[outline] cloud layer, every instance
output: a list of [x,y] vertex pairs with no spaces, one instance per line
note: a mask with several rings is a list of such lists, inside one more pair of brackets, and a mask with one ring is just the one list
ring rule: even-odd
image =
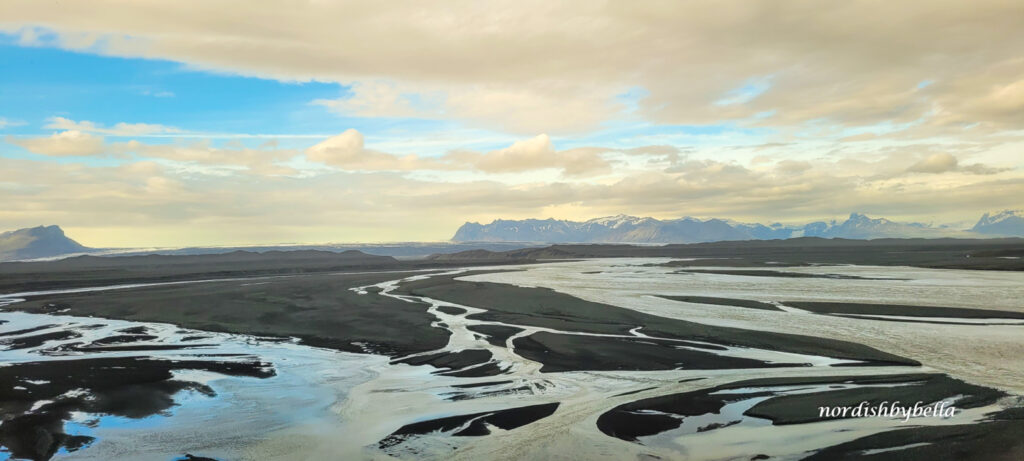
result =
[[[0,31],[13,35],[21,47],[55,48],[108,56],[183,62],[183,72],[213,72],[278,80],[336,83],[337,94],[297,102],[339,125],[311,139],[206,133],[179,128],[163,120],[125,120],[59,111],[24,123],[21,114],[2,113],[3,148],[0,152],[0,219],[8,228],[59,222],[93,245],[225,244],[282,241],[445,240],[462,221],[534,217],[581,219],[623,213],[669,218],[690,215],[766,221],[800,221],[841,216],[857,211],[916,221],[962,221],[992,209],[1019,208],[1024,191],[1024,11],[1019,2],[942,0],[821,2],[768,0],[497,2],[452,1],[443,7],[417,2],[240,0],[157,2],[110,0],[49,2],[10,0],[0,3]],[[474,144],[459,138],[437,149],[426,130],[494,134],[501,142]]]
[[308,2],[299,7],[285,0],[208,2],[193,0],[172,3],[105,0],[54,3],[14,0],[0,4],[5,30],[19,34],[23,44],[53,44],[66,48],[121,56],[172,59],[198,67],[280,79],[335,81],[351,85],[351,94],[324,103],[344,113],[365,116],[450,118],[524,134],[578,132],[620,115],[626,107],[617,96],[641,87],[647,96],[636,102],[639,116],[661,123],[705,124],[710,120],[733,120],[782,126],[824,119],[843,126],[868,126],[887,121],[895,123],[917,122],[931,130],[971,128],[981,131],[1019,126],[1024,117],[1024,63],[1018,51],[1024,47],[1024,10],[1015,2],[987,0],[966,3],[961,1],[851,2],[712,0],[691,2],[519,1],[485,5],[463,0],[449,2],[444,9],[418,2]]

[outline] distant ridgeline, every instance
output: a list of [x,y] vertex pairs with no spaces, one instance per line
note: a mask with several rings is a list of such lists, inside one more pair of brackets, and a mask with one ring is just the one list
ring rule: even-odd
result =
[[553,219],[496,220],[488,224],[464,223],[448,243],[342,244],[230,247],[203,247],[168,249],[100,249],[87,247],[66,236],[62,229],[57,225],[41,226],[0,233],[0,261],[54,258],[85,253],[113,255],[226,253],[235,250],[254,252],[289,250],[317,250],[337,253],[348,250],[357,250],[374,254],[401,257],[424,257],[431,254],[452,253],[476,250],[505,251],[523,247],[519,242],[550,243],[623,243],[646,244],[693,243],[746,240],[771,240],[804,237],[859,239],[898,238],[947,238],[1024,237],[1024,210],[1008,210],[995,213],[985,213],[972,228],[911,223],[902,223],[880,218],[874,219],[854,212],[846,221],[817,222],[801,225],[743,223],[720,219],[699,219],[691,217],[669,220],[662,220],[621,215],[579,222]]
[[977,238],[1004,236],[1024,236],[1024,210],[1008,210],[993,214],[987,213],[970,229],[914,223],[901,223],[882,218],[872,219],[862,214],[852,213],[846,221],[817,222],[801,225],[743,223],[719,219],[700,219],[689,217],[671,220],[663,220],[622,215],[595,219],[582,222],[550,219],[496,220],[489,224],[467,223],[461,226],[451,240],[458,242],[516,241],[522,242],[571,243],[693,243],[741,240],[764,240],[809,237],[858,239],[893,238],[940,238],[944,237]]

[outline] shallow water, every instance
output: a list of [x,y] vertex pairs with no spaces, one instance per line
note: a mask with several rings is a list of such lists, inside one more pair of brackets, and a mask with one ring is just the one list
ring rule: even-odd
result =
[[[175,395],[176,406],[166,413],[148,416],[140,419],[76,412],[66,426],[68,434],[97,437],[91,446],[73,453],[61,452],[53,459],[171,459],[186,453],[236,460],[242,448],[282,428],[313,423],[328,432],[341,426],[330,406],[343,399],[353,387],[374,377],[377,369],[388,366],[386,358],[303,346],[287,341],[272,341],[246,336],[188,330],[165,324],[0,311],[0,319],[9,322],[2,326],[3,332],[48,325],[56,325],[32,334],[56,330],[70,330],[81,334],[78,338],[48,341],[39,347],[0,351],[0,362],[7,366],[17,363],[77,359],[148,356],[172,361],[179,360],[241,361],[255,359],[272,363],[276,375],[268,378],[238,377],[204,371],[174,370],[174,380],[205,384],[217,393],[213,397],[192,391],[182,391]],[[156,338],[132,344],[198,346],[188,349],[145,351],[100,351],[84,353],[67,352],[55,354],[51,352],[65,344],[91,341],[117,335],[120,329],[143,327]],[[202,336],[198,341],[181,341],[190,336]],[[26,381],[22,386],[32,386],[34,382]]]

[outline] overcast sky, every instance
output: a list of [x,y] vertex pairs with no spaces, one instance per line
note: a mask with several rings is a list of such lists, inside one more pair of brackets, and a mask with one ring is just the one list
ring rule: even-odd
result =
[[973,222],[984,212],[1024,206],[1024,2],[1012,1],[629,1],[389,2],[286,1],[4,0],[0,10],[0,230],[54,223],[90,246],[168,246],[263,243],[446,240],[465,221],[529,218],[584,219],[620,213],[661,218],[691,216],[792,223],[839,218],[854,212],[900,220],[936,223]]

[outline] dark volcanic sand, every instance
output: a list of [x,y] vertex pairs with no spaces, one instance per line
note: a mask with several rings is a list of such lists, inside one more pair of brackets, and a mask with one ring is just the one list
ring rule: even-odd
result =
[[132,283],[144,283],[221,278],[337,271],[378,270],[413,268],[413,264],[403,263],[391,257],[371,255],[355,251],[339,253],[323,251],[272,251],[261,253],[245,251],[236,251],[231,253],[179,256],[154,255],[105,257],[81,256],[52,261],[32,262],[12,262],[0,264],[0,292],[18,292]]
[[[986,309],[883,304],[801,301],[787,301],[780,304],[816,313],[830,315],[844,314],[919,317],[925,322],[928,317],[942,318],[985,319],[1024,319],[1024,313],[1020,312]],[[698,296],[656,295],[661,298],[682,302],[740,307],[776,311],[784,311],[771,303],[744,299]],[[880,320],[909,321],[914,320],[876,318]],[[949,324],[956,322],[944,321],[938,323]],[[978,323],[963,323],[971,325],[978,325]]]
[[995,318],[1008,319],[1024,319],[1024,312],[983,309],[902,305],[837,302],[786,301],[781,304],[821,314],[848,314],[901,316],[977,319],[991,319]]
[[780,363],[770,364],[763,361],[718,355],[714,353],[687,349],[680,349],[674,346],[686,344],[672,341],[659,341],[646,338],[614,338],[579,335],[568,335],[540,332],[514,340],[515,352],[526,358],[543,363],[542,372],[598,370],[646,370],[683,369],[721,369],[802,366],[800,363]]
[[[449,376],[471,377],[492,376],[501,372],[497,365],[491,362],[493,356],[491,352],[483,349],[471,349],[452,353],[446,352],[416,356],[393,361],[392,363],[403,363],[411,365],[428,365],[447,370],[439,373]],[[474,367],[467,370],[461,370],[468,367]]]
[[486,425],[491,425],[507,431],[536,421],[551,415],[558,407],[560,403],[550,403],[493,411],[454,416],[436,419],[405,425],[384,439],[379,442],[379,448],[386,449],[398,445],[415,436],[428,434],[434,432],[444,432],[453,431],[469,422],[468,426],[452,434],[456,436],[479,436],[491,434]]
[[275,251],[240,251],[218,254],[181,255],[81,256],[51,261],[15,262],[0,262],[0,292],[8,293],[140,283],[170,282],[177,281],[342,272],[434,269],[477,265],[520,264],[535,262],[524,258],[505,258],[499,262],[491,260],[447,262],[439,260],[398,260],[392,257],[368,254],[353,250],[339,252],[311,250]]
[[641,257],[700,258],[695,260],[676,261],[675,267],[772,267],[849,264],[856,265],[905,266],[936,268],[982,270],[1024,270],[1024,259],[1005,259],[1024,255],[1024,238],[972,239],[891,239],[857,240],[804,237],[784,240],[730,241],[690,244],[646,245],[610,244],[558,244],[543,248],[531,248],[501,252],[470,252],[438,255],[434,261],[479,261],[486,258],[498,264],[513,259],[559,259]]
[[503,347],[505,346],[507,341],[510,337],[523,331],[521,328],[512,327],[500,325],[472,325],[467,327],[471,331],[485,335],[488,342],[493,345]]
[[915,402],[922,402],[922,406],[960,395],[966,396],[956,401],[955,406],[959,409],[975,408],[992,404],[1008,394],[998,390],[974,385],[942,375],[929,375],[922,380],[910,379],[906,381],[910,385],[887,388],[867,387],[827,391],[804,394],[777,396],[759,403],[744,414],[767,419],[777,425],[815,422],[835,418],[822,418],[817,407],[826,401],[828,406],[846,406],[855,407],[862,402],[869,402],[873,407],[885,402],[903,402],[911,405]]
[[446,314],[453,315],[460,315],[465,313],[465,310],[457,307],[451,306],[443,305],[436,307],[437,310]]
[[69,308],[67,315],[104,317],[138,321],[170,323],[188,328],[264,336],[296,336],[306,344],[354,352],[373,351],[398,356],[438,349],[447,343],[449,331],[429,326],[436,318],[427,312],[428,306],[373,294],[361,295],[349,289],[408,276],[412,273],[358,273],[354,274],[309,274],[290,277],[157,286],[82,293],[31,297],[28,301],[12,305],[7,308],[36,313],[44,312],[47,304],[58,303]]
[[[688,274],[693,273],[743,276],[766,277],[801,278],[817,278],[847,280],[907,280],[909,279],[887,278],[877,278],[838,274],[826,274],[804,273],[782,271],[766,270],[739,270],[717,269],[689,269],[673,272],[677,274]],[[694,261],[686,261],[691,264]]]
[[[805,458],[804,461],[906,461],[917,460],[940,461],[1024,461],[1024,420],[1001,420],[967,425],[910,428],[879,433],[827,448]],[[891,450],[868,455],[865,450],[887,450]]]

